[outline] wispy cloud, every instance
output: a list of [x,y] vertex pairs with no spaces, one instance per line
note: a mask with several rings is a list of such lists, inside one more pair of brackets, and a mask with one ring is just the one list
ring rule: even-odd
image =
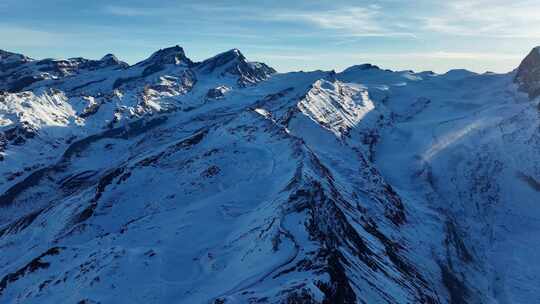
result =
[[181,16],[185,17],[189,17],[190,21],[195,21],[199,19],[204,19],[235,20],[240,21],[248,19],[256,20],[261,11],[258,7],[254,7],[246,5],[227,5],[213,4],[211,5],[194,3],[187,1],[180,3],[174,3],[164,4],[160,3],[159,6],[155,6],[119,5],[107,5],[102,7],[102,11],[107,14],[118,16],[134,17],[145,16],[157,16],[169,18],[172,17],[177,18]]
[[367,6],[358,6],[348,7],[325,11],[297,12],[279,12],[266,17],[274,21],[300,22],[310,24],[324,30],[334,30],[339,36],[362,37],[379,37],[400,36],[415,37],[415,34],[402,25],[390,22],[380,6],[376,5],[371,5]]
[[336,52],[324,53],[311,53],[307,50],[304,50],[300,55],[296,53],[289,53],[279,54],[265,53],[257,54],[257,56],[275,59],[306,60],[329,60],[337,58],[356,60],[366,60],[370,61],[380,59],[438,59],[461,60],[477,60],[481,61],[498,60],[514,60],[522,58],[522,54],[500,53],[470,52],[426,51],[428,52],[407,52],[385,53],[378,52],[358,53],[340,53]]
[[471,36],[505,38],[540,38],[540,15],[535,8],[539,5],[537,1],[519,0],[510,2],[506,1],[492,0],[458,0],[449,2],[444,5],[443,13],[421,18],[425,30],[431,31],[444,34],[460,36]]
[[286,54],[266,53],[252,53],[251,55],[261,60],[274,60],[295,61],[307,61],[307,62],[316,60],[321,59],[321,57],[316,55],[312,55],[292,54]]
[[[36,5],[32,0],[1,0],[0,9],[11,12],[0,24],[0,40],[3,47],[37,56],[76,55],[98,56],[103,52],[113,51],[133,62],[142,58],[159,46],[182,44],[196,56],[209,56],[222,49],[238,47],[257,60],[278,62],[284,71],[300,67],[307,69],[333,67],[335,61],[339,68],[356,63],[371,62],[394,68],[428,68],[440,71],[458,65],[480,71],[489,69],[498,71],[511,70],[540,37],[540,16],[537,12],[538,0],[462,0],[442,1],[420,0],[412,2],[389,0],[374,0],[379,5],[369,5],[364,1],[292,1],[284,7],[282,2],[242,2],[222,1],[210,4],[194,0],[170,0],[151,5],[143,1],[121,0],[109,2],[98,1],[70,6],[40,4],[44,11],[38,24],[27,9]],[[76,20],[67,18],[57,19],[61,15],[72,15],[83,8],[85,12]],[[66,0],[43,0],[43,2],[62,2]],[[54,8],[54,13],[45,11]],[[142,18],[145,22],[136,22]]]
[[104,12],[111,15],[129,17],[152,16],[154,16],[166,13],[166,10],[154,8],[148,8],[129,6],[124,6],[108,5],[103,8]]
[[404,59],[409,58],[441,59],[458,60],[478,60],[482,61],[495,60],[512,60],[521,58],[522,54],[499,53],[495,52],[491,53],[481,52],[463,52],[441,51],[429,51],[425,52],[412,52],[390,53],[375,53],[353,54],[349,56],[352,58],[400,58]]
[[473,52],[456,52],[441,51],[437,52],[433,52],[421,53],[409,54],[409,55],[418,57],[422,57],[434,59],[453,59],[476,60],[513,60],[522,58],[522,54],[499,53]]

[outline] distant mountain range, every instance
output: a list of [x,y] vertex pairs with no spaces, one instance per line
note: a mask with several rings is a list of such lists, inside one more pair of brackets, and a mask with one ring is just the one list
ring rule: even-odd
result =
[[540,108],[540,49],[535,47],[516,70],[506,74],[478,74],[461,69],[444,73],[383,70],[372,64],[355,65],[339,73],[328,71],[279,73],[264,63],[251,62],[236,48],[200,62],[191,61],[180,46],[160,50],[132,66],[109,54],[98,60],[80,58],[39,60],[0,50],[0,303],[299,303],[450,303],[540,303]]

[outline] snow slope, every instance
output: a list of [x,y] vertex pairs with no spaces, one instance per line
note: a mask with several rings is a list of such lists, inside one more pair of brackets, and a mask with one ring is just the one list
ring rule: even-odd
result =
[[38,60],[2,51],[0,56],[0,144],[0,303],[454,303],[534,303],[539,301],[540,269],[536,264],[540,243],[536,236],[540,228],[540,160],[537,155],[540,147],[538,100],[527,94],[537,79],[522,76],[523,67],[509,74],[477,74],[459,69],[443,74],[383,70],[371,65],[354,66],[340,73],[320,71],[279,74],[263,63],[249,62],[238,49],[225,52],[202,62],[192,62],[180,46],[159,50],[147,59],[130,67],[110,54],[97,62],[80,58],[64,60]]

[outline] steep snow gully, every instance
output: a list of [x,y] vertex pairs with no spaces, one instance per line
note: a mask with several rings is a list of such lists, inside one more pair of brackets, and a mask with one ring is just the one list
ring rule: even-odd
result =
[[506,74],[477,74],[462,69],[441,73],[384,70],[369,64],[353,66],[341,72],[327,71],[279,73],[264,63],[251,62],[236,48],[200,62],[191,61],[180,46],[161,49],[140,63],[129,65],[110,54],[97,61],[81,58],[39,60],[0,50],[0,303],[304,303],[474,303],[540,303],[540,204],[540,98],[540,52],[535,47],[516,70]]

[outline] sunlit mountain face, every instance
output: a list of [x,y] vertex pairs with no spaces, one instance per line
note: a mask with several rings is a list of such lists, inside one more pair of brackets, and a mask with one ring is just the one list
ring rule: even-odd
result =
[[247,59],[240,50],[233,49],[202,61],[189,59],[180,45],[159,50],[146,59],[130,66],[110,53],[99,60],[80,58],[42,60],[0,50],[0,303],[388,303],[540,303],[540,237],[540,112],[540,53],[536,47],[515,71],[505,74],[479,74],[460,69],[444,73],[385,70],[370,64],[352,66],[342,72],[324,71],[279,73],[269,65]]

